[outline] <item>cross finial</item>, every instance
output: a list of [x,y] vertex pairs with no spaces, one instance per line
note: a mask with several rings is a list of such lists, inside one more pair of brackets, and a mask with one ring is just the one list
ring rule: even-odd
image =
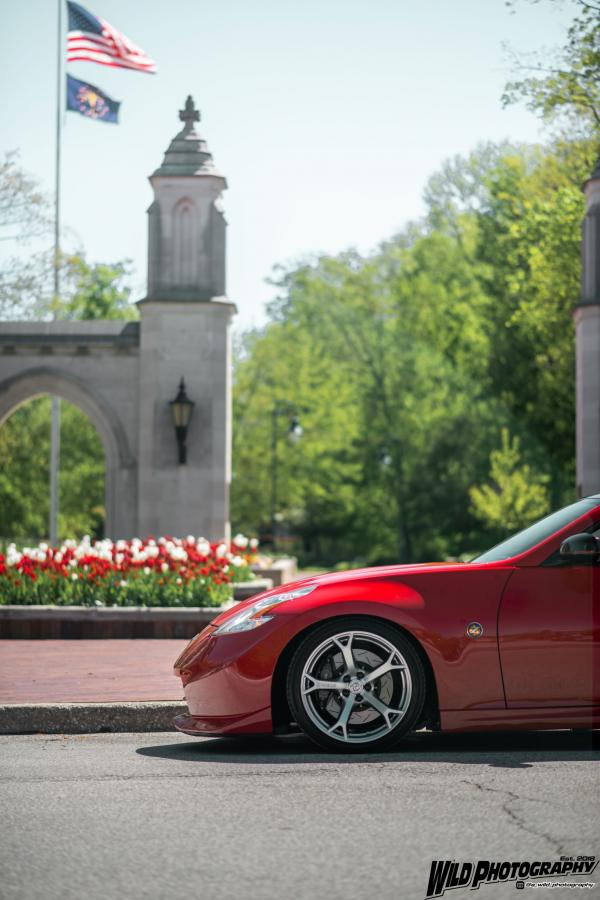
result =
[[189,132],[193,129],[194,123],[200,121],[200,114],[198,110],[196,110],[192,96],[188,95],[185,104],[184,109],[179,111],[179,119],[185,123],[184,130]]

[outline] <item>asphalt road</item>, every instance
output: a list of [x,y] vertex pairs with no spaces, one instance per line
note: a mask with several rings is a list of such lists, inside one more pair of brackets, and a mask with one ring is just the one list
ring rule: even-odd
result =
[[[74,736],[20,736],[0,738],[0,895],[3,900],[101,900],[147,898],[156,900],[312,900],[408,900],[425,898],[431,859],[552,860],[561,855],[600,855],[600,780],[598,742],[589,735],[559,732],[534,735],[449,736],[419,735],[394,752],[372,756],[334,756],[318,753],[301,738],[244,742],[193,739],[171,733]],[[482,886],[476,900],[515,897],[515,883]],[[573,891],[519,891],[516,896],[574,897]],[[600,871],[595,872],[596,889],[574,895],[600,896]],[[445,895],[453,900],[474,896],[465,888]]]

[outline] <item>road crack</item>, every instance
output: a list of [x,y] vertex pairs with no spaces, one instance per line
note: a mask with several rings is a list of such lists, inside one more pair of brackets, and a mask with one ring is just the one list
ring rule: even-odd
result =
[[538,830],[527,824],[524,818],[515,811],[511,806],[516,802],[524,802],[540,803],[550,805],[555,805],[550,801],[527,797],[522,796],[507,789],[493,788],[482,784],[478,782],[462,779],[462,783],[474,787],[479,791],[505,795],[506,799],[501,805],[501,809],[512,822],[521,830],[544,840],[551,845],[555,853],[559,856],[566,852],[564,844],[547,832]]

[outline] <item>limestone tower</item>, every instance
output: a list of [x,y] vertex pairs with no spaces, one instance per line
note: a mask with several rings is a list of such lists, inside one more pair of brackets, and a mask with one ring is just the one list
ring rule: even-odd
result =
[[576,336],[576,379],[577,383],[576,406],[577,484],[579,496],[584,496],[600,492],[600,157],[594,170],[583,188],[587,202],[587,210],[582,229],[582,294],[574,313]]
[[[147,295],[140,303],[140,350],[138,526],[139,534],[203,535],[213,541],[228,536],[231,430],[230,323],[235,307],[225,298],[226,226],[221,197],[228,184],[217,170],[206,144],[195,128],[200,118],[190,95],[179,114],[183,127],[170,143],[161,165],[149,178],[155,197],[148,211],[148,276]],[[186,463],[179,462],[170,405],[182,379],[194,407],[188,430]]]

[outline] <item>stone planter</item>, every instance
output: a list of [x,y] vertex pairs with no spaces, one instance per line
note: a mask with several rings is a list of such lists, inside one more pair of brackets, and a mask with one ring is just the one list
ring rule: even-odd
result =
[[253,571],[258,577],[271,579],[274,587],[295,581],[298,577],[297,560],[295,557],[286,557],[272,561],[274,562],[269,566],[252,566]]
[[265,591],[275,586],[276,582],[268,575],[261,573],[258,577],[251,581],[234,583],[234,602],[240,602]]
[[21,605],[0,605],[0,639],[83,639],[148,638],[191,638],[224,610],[230,608],[239,602],[272,587],[272,582],[266,578],[235,585],[234,600],[220,607],[104,607]]

